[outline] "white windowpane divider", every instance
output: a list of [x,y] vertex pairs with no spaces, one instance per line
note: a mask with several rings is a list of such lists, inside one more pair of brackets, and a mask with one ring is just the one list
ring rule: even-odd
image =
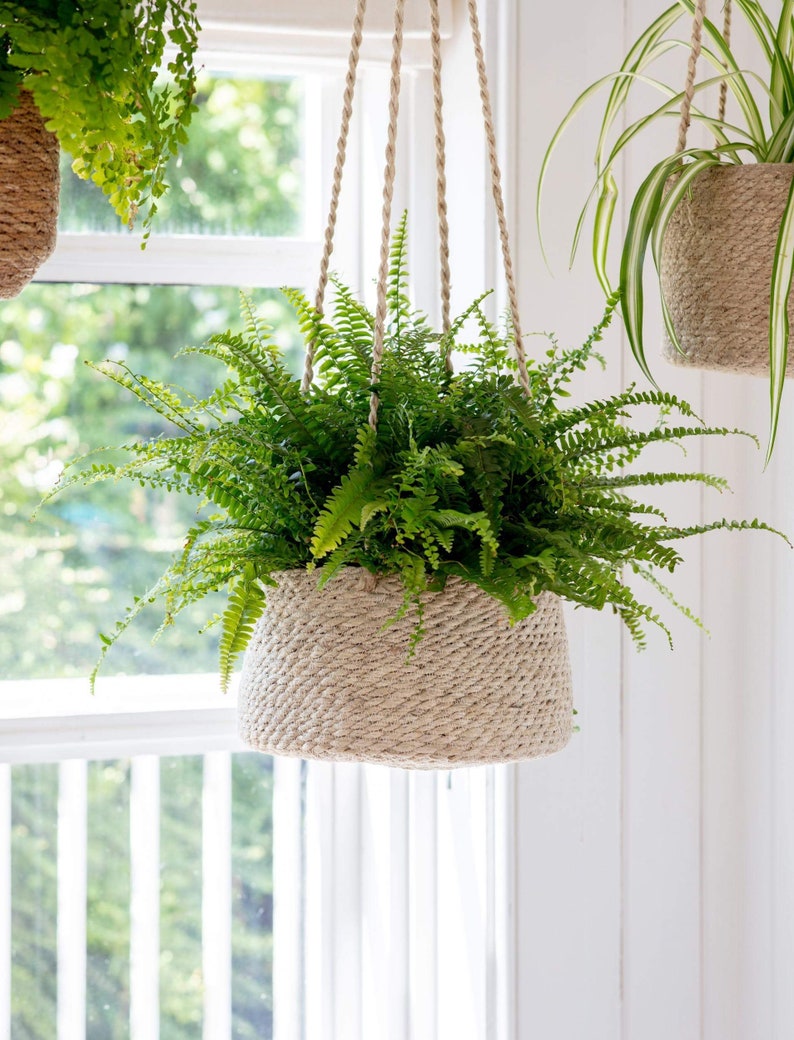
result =
[[303,764],[298,760],[276,757],[274,764],[273,821],[273,887],[274,891],[273,928],[274,949],[273,970],[274,1007],[273,1040],[303,1040],[304,975],[303,971],[304,953],[303,933],[305,878],[303,811]]
[[[306,890],[306,1040],[467,1040],[509,1040],[513,1035],[513,880],[511,855],[514,770],[509,768],[410,773],[382,768],[310,763],[308,767]],[[276,1030],[275,1040],[293,1040],[294,1033]]]
[[320,247],[317,241],[294,238],[265,238],[246,236],[167,235],[151,238],[145,252],[141,250],[142,236],[131,234],[81,234],[64,232],[59,235],[56,248],[50,259],[38,271],[35,281],[48,282],[122,283],[142,282],[169,285],[291,286],[304,287],[315,279]]
[[160,759],[152,754],[133,757],[131,764],[130,817],[130,1040],[157,1040],[159,1035],[160,883]]
[[437,817],[436,787],[438,782],[436,774],[421,772],[411,777],[409,787],[409,865],[411,882],[409,893],[409,959],[411,1004],[410,1009],[410,1036],[438,1040],[437,962],[438,952],[438,894]]

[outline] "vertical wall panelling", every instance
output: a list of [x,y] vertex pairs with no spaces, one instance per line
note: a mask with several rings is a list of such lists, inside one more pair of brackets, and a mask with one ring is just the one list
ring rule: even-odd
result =
[[[794,731],[794,645],[790,635],[790,618],[794,617],[794,583],[791,579],[791,562],[781,550],[775,561],[772,577],[771,621],[774,650],[772,684],[774,700],[770,722],[772,810],[773,818],[771,888],[768,911],[771,926],[772,986],[772,1019],[770,1037],[774,1040],[784,1040],[790,1034],[794,1020],[794,918],[794,781],[792,738]],[[784,449],[774,463],[774,518],[790,535],[794,528],[794,486],[789,478],[790,460],[790,445],[794,444],[794,422],[791,415],[791,396],[789,392],[779,435]]]
[[[595,1040],[614,1040],[621,1036],[621,631],[614,617],[583,611],[567,612],[580,732],[561,754],[520,767],[517,794],[517,1018],[515,1036],[521,1040],[548,1037]],[[598,4],[557,5],[515,4],[517,59],[509,72],[514,88],[516,138],[504,146],[516,186],[514,207],[519,284],[524,326],[529,331],[556,330],[564,346],[580,343],[603,311],[603,298],[587,267],[587,246],[572,274],[567,272],[567,254],[575,217],[572,205],[587,194],[595,124],[587,113],[559,151],[544,206],[546,236],[553,277],[542,262],[535,225],[535,188],[542,152],[560,118],[583,84],[614,67],[621,54],[622,1],[605,0]],[[575,392],[592,396],[617,391],[621,386],[621,347],[614,333],[605,346],[609,364],[605,374],[595,370],[580,379]],[[544,351],[545,341],[527,339],[529,351]]]
[[[746,1036],[772,1037],[772,885],[772,726],[774,703],[771,597],[772,567],[791,567],[781,547],[764,537],[748,537],[730,541],[715,535],[704,547],[704,609],[714,621],[712,638],[704,643],[703,679],[704,701],[704,814],[703,821],[704,855],[703,918],[704,940],[704,1040],[745,1040]],[[761,459],[755,451],[734,452],[716,443],[709,447],[708,464],[727,474],[734,490],[734,499],[725,503],[732,515],[770,515],[774,482],[773,472],[761,473]],[[710,376],[707,382],[708,418],[727,415],[739,425],[764,433],[768,392],[762,381],[726,376]],[[779,1038],[791,1035],[792,1022]]]
[[409,785],[409,828],[410,923],[409,946],[410,983],[410,1024],[408,1036],[427,1040],[437,1040],[438,1007],[437,1001],[438,929],[437,923],[438,883],[436,773],[421,771],[411,775]]
[[[794,964],[794,828],[791,823],[794,783],[790,753],[792,652],[787,619],[794,604],[791,552],[768,535],[715,533],[683,546],[688,562],[674,582],[677,595],[703,618],[712,635],[704,638],[682,620],[674,622],[675,654],[652,634],[648,651],[638,655],[611,619],[572,611],[570,629],[580,732],[566,753],[520,769],[517,799],[518,839],[518,1038],[546,1036],[662,1040],[784,1040],[794,1029],[794,1002],[790,982]],[[501,15],[518,7],[519,56],[515,74],[518,256],[525,325],[558,328],[564,340],[579,339],[600,308],[585,249],[572,273],[566,273],[566,246],[574,217],[573,203],[585,194],[599,106],[585,109],[559,149],[543,212],[554,279],[540,261],[534,227],[533,196],[541,152],[569,103],[588,82],[617,67],[627,45],[659,12],[657,0],[623,0],[551,10],[504,1],[495,7]],[[703,469],[728,476],[733,495],[666,493],[672,522],[758,515],[790,531],[794,514],[790,475],[792,420],[785,416],[774,463],[762,473],[762,457],[748,442],[711,440],[670,463],[672,467]],[[691,401],[708,422],[766,434],[768,391],[762,379],[683,372],[655,362],[661,384]],[[608,371],[585,379],[587,394],[611,391],[638,377],[617,328],[606,343]],[[634,188],[648,163],[636,149],[621,172]],[[733,37],[745,67],[757,61],[737,18]],[[673,121],[644,140],[672,147]],[[683,76],[683,51],[670,56],[670,76]]]
[[[627,1038],[696,1040],[700,1036],[701,960],[701,637],[696,627],[658,601],[658,607],[673,631],[674,651],[670,652],[661,633],[650,632],[648,651],[637,653],[628,639],[624,641],[623,813],[624,839],[624,1026]],[[679,394],[703,413],[702,375],[667,365],[661,358],[662,323],[649,263],[646,336],[652,369],[664,389]],[[650,156],[673,150],[677,127],[672,119],[645,135],[643,148],[633,149],[624,166],[624,180],[633,192],[648,171]],[[696,538],[680,545],[686,560],[671,583],[679,600],[701,617],[704,607],[701,596],[701,543]],[[659,499],[674,524],[698,522],[704,497],[695,485],[662,490]],[[639,0],[626,5],[627,46],[659,14],[658,0]],[[703,447],[694,441],[683,454],[666,449],[664,468],[698,471],[703,468]],[[673,84],[684,79],[687,53],[682,50],[671,56],[667,72]],[[630,120],[647,111],[650,102],[646,94],[627,112]],[[632,363],[627,380],[647,383]],[[707,625],[721,625],[721,612],[708,614]],[[631,199],[628,192],[622,200],[625,221]],[[717,510],[724,504],[716,493],[711,498]],[[691,129],[691,140],[697,141],[697,128]]]

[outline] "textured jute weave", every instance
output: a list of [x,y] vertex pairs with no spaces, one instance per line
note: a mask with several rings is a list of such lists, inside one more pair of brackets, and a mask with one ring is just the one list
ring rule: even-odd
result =
[[[664,235],[661,265],[661,285],[685,358],[667,341],[664,347],[665,357],[674,364],[757,375],[769,375],[769,308],[773,257],[780,224],[794,172],[792,164],[762,164],[718,167],[704,171],[692,182],[691,195],[680,201]],[[788,303],[789,318],[794,328],[794,295]],[[790,352],[787,375],[794,376],[794,352]]]
[[4,120],[0,121],[0,298],[7,299],[16,296],[29,282],[39,267],[50,255],[55,245],[59,195],[59,150],[56,136],[45,129],[43,120],[28,91],[22,91],[20,105]]
[[317,589],[317,576],[294,570],[277,575],[278,589],[267,589],[268,605],[246,652],[239,697],[240,735],[249,746],[268,753],[343,761],[365,761],[410,768],[440,768],[528,759],[556,752],[568,742],[572,729],[572,693],[566,634],[559,598],[545,592],[539,598],[537,612],[511,628],[499,604],[471,584],[452,579],[443,592],[426,595],[425,632],[413,658],[406,660],[415,614],[383,629],[402,603],[404,590],[396,576],[376,581],[365,572],[352,567],[338,574],[322,591]]

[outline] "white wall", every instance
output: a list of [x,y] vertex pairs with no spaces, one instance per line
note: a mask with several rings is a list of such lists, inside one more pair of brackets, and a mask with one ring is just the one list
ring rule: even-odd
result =
[[[794,561],[790,552],[770,536],[714,534],[687,546],[687,570],[676,579],[676,591],[706,622],[712,638],[677,623],[674,654],[655,635],[647,652],[638,655],[613,618],[577,612],[569,618],[580,733],[565,752],[518,770],[517,813],[518,949],[517,1036],[522,1040],[778,1040],[794,1035],[794,828],[791,811],[794,780],[785,745],[794,724],[788,620],[794,607]],[[578,202],[586,195],[598,104],[589,110],[559,152],[544,209],[555,278],[540,259],[534,217],[534,192],[541,153],[569,104],[585,85],[618,66],[628,44],[663,8],[656,0],[582,0],[556,5],[504,0],[494,6],[503,22],[502,60],[511,62],[515,115],[512,138],[503,143],[515,191],[514,219],[525,328],[554,328],[573,344],[594,324],[602,303],[585,248],[572,274],[566,271],[566,252]],[[681,462],[730,477],[733,496],[667,493],[680,517],[760,516],[794,531],[794,499],[787,478],[794,438],[789,401],[775,461],[764,475],[761,454],[745,444],[711,442]],[[662,387],[682,393],[711,421],[766,434],[767,391],[762,379],[681,372],[658,361],[655,368]],[[638,375],[617,327],[607,342],[608,374],[587,377],[587,396],[620,388]],[[625,172],[635,183],[647,160],[636,152]]]

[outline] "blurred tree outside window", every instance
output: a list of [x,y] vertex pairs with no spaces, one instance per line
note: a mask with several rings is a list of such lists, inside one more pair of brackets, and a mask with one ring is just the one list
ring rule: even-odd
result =
[[[98,638],[161,573],[197,505],[110,483],[58,497],[31,523],[31,514],[68,459],[128,439],[162,432],[133,398],[84,364],[110,358],[200,394],[226,377],[207,359],[173,356],[224,328],[240,329],[239,294],[233,286],[146,285],[146,253],[140,259],[140,284],[32,284],[16,299],[0,303],[0,553],[4,562],[0,601],[0,673],[3,679],[57,679],[87,676],[97,658]],[[297,236],[304,234],[303,83],[301,77],[247,78],[202,74],[189,143],[167,174],[172,188],[160,205],[154,235],[202,234],[210,260],[213,235]],[[56,1030],[58,777],[55,765],[12,767],[12,1034],[15,1040],[51,1040]],[[194,1040],[202,1034],[201,919],[201,756],[161,760],[160,1023],[162,1040]],[[86,1038],[109,1040],[129,1036],[129,760],[90,762],[88,777],[88,957]],[[237,753],[232,760],[232,880],[233,1036],[245,1040],[272,1036],[272,759]],[[104,675],[215,671],[217,649],[212,632],[198,634],[213,611],[210,602],[151,644],[161,619],[156,610],[140,618],[107,661]],[[64,163],[60,224],[62,232],[125,234],[93,185],[77,180]],[[297,369],[301,363],[298,328],[277,286],[252,286],[251,297]]]
[[[204,73],[198,78],[197,111],[190,125],[189,141],[178,158],[169,163],[166,179],[171,187],[159,204],[153,235],[182,234],[288,236],[302,234],[304,217],[302,205],[303,161],[302,136],[303,85],[300,78],[242,79]],[[60,230],[72,232],[124,233],[115,213],[102,201],[101,192],[93,183],[76,178],[66,159],[62,161]]]
[[[56,498],[31,525],[30,516],[66,461],[102,446],[161,432],[132,397],[84,365],[83,361],[123,360],[136,370],[200,393],[221,381],[225,374],[201,358],[174,358],[178,351],[227,328],[240,329],[238,292],[232,287],[56,284],[32,284],[17,299],[0,304],[0,549],[6,562],[0,598],[0,674],[7,679],[86,676],[96,658],[98,633],[111,626],[163,570],[196,503],[108,484]],[[187,232],[204,234],[211,254],[213,233],[284,235],[301,231],[302,88],[300,79],[236,80],[203,76],[189,143],[168,177],[172,185],[158,213],[157,234]],[[197,635],[214,610],[211,602],[180,622],[157,645],[150,642],[160,623],[155,611],[135,624],[108,662],[105,673],[213,671],[215,648],[212,633]],[[67,170],[62,193],[62,230],[117,230],[118,223],[94,185],[78,180]],[[299,366],[299,336],[291,311],[276,287],[252,292],[263,319],[278,330],[275,338]],[[147,272],[143,253],[140,276]]]

